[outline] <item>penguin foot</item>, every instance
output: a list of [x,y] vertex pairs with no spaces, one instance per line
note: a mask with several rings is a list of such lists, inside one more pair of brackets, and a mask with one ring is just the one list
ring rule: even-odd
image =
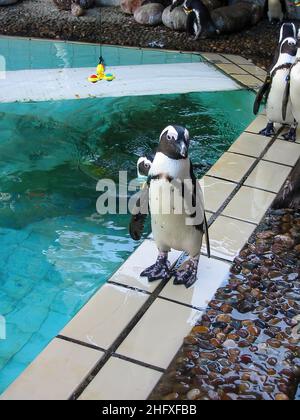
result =
[[171,265],[169,261],[168,260],[167,256],[163,255],[159,255],[159,256],[155,264],[151,266],[145,270],[141,273],[141,277],[147,277],[149,282],[151,282],[159,280],[169,280],[171,277],[171,273],[170,269]]
[[271,137],[275,135],[274,124],[272,123],[268,123],[265,129],[261,130],[259,133],[259,134],[267,137]]
[[174,271],[173,270],[172,275],[174,278],[174,282],[173,280],[174,285],[185,285],[186,288],[190,288],[197,280],[198,262],[199,262],[198,258],[196,259],[192,259],[187,262],[182,269],[177,270],[179,271]]
[[292,127],[289,131],[289,132],[283,135],[283,137],[286,141],[295,142],[296,140],[297,131],[296,128]]

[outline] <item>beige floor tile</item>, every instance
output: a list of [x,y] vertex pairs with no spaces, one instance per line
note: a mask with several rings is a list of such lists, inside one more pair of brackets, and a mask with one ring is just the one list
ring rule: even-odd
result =
[[[227,217],[219,216],[209,229],[210,242],[211,248],[211,255],[217,257],[222,258],[229,261],[233,261],[234,257],[236,256],[247,241],[255,229],[254,225],[241,221],[228,218]],[[205,247],[203,245],[203,251],[205,251]]]
[[201,53],[202,56],[208,60],[213,63],[230,63],[230,61],[222,56],[218,54],[212,53]]
[[229,271],[231,264],[217,260],[212,258],[210,259],[204,256],[201,256],[198,273],[198,280],[192,288],[187,289],[183,286],[174,285],[172,281],[168,282],[167,286],[161,292],[160,296],[164,297],[193,306],[198,308],[205,309],[207,305],[213,297],[216,291],[224,281],[228,279]]
[[62,331],[61,335],[85,342],[105,349],[108,349],[113,342],[128,324],[148,298],[148,295],[128,289],[110,284],[106,284],[100,290],[84,307]]
[[261,86],[262,84],[262,82],[255,77],[251,75],[234,75],[234,78],[240,82],[244,85],[251,88],[256,88]]
[[259,157],[267,146],[271,140],[270,138],[250,133],[244,132],[232,145],[229,150],[231,152],[248,155],[248,156]]
[[246,187],[242,187],[228,205],[222,213],[227,216],[232,217],[243,220],[249,222],[258,224],[261,220],[268,208],[271,204],[275,197],[275,194],[274,194],[253,188]]
[[230,64],[222,63],[221,64],[217,64],[218,69],[219,68],[226,73],[232,75],[230,74],[237,75],[247,75],[247,72],[240,67],[234,64]]
[[50,344],[0,398],[4,400],[67,400],[73,393],[81,382],[86,378],[93,368],[103,355],[103,353],[95,350],[59,339],[54,339]]
[[291,170],[291,168],[289,167],[266,161],[260,161],[256,167],[250,175],[245,182],[245,185],[262,189],[273,192],[278,192],[285,181]]
[[252,62],[238,55],[227,54],[223,55],[229,60],[236,64],[241,65],[249,65],[253,64]]
[[[134,252],[118,271],[114,274],[110,280],[133,287],[148,291],[153,292],[159,284],[158,282],[149,283],[147,279],[140,277],[140,273],[146,268],[154,264],[157,258],[158,254],[157,248],[153,240],[145,240],[141,246]],[[177,251],[176,251],[172,251],[169,255],[169,260],[173,265],[182,253]]]
[[167,368],[182,343],[183,338],[184,338],[201,315],[199,311],[174,303],[160,299],[157,299],[125,340],[117,350],[117,353],[163,368]]
[[109,358],[109,360],[79,398],[79,400],[96,400],[100,401],[107,400],[146,400],[159,380],[162,374],[154,370],[125,361],[115,357]]
[[246,131],[249,132],[257,134],[263,129],[266,127],[267,123],[267,119],[265,115],[261,115],[260,113],[254,120],[247,128]]
[[263,78],[264,81],[267,75],[267,72],[264,70],[254,65],[241,65],[241,68],[251,74],[257,77],[259,77]]
[[294,166],[299,158],[300,156],[300,145],[298,144],[280,140],[276,140],[270,148],[264,157],[264,160],[269,160],[275,162],[281,163],[287,165]]
[[220,159],[216,163],[209,171],[206,175],[222,178],[230,181],[239,182],[250,168],[255,161],[255,159],[250,157],[234,154],[228,153],[224,153]]
[[209,216],[208,212],[213,212],[213,213],[217,211],[232,192],[237,185],[231,182],[210,177],[204,176],[200,182],[204,195],[205,208],[207,211],[207,219],[209,219]]

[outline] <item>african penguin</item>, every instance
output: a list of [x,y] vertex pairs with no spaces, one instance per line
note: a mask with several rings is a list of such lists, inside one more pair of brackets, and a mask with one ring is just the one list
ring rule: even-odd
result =
[[150,155],[146,155],[139,158],[137,164],[137,174],[138,178],[148,177],[150,169],[154,159],[154,156]]
[[216,28],[213,22],[209,11],[205,4],[200,0],[174,0],[171,7],[171,11],[176,7],[183,5],[183,8],[188,17],[187,20],[187,33],[195,38],[196,41],[199,37],[204,38],[212,36],[216,33]]
[[[287,140],[291,134],[292,136],[294,120],[292,113],[292,110],[288,92],[289,84],[289,78],[290,70],[295,60],[297,51],[295,38],[291,37],[282,40],[279,49],[279,53],[277,61],[271,70],[269,75],[264,85],[258,94],[256,101],[266,94],[267,98],[266,111],[268,122],[266,128],[260,131],[260,134],[266,136],[272,136],[275,134],[274,123],[285,124],[289,125],[291,128],[290,132],[287,136]],[[255,103],[254,108],[257,108]]]
[[[168,280],[174,276],[174,284],[184,284],[187,288],[193,285],[197,279],[197,273],[203,237],[206,233],[207,241],[208,255],[210,255],[207,223],[205,215],[202,190],[194,175],[192,163],[188,156],[190,139],[188,130],[183,127],[175,125],[166,127],[161,134],[158,148],[149,173],[147,184],[144,188],[142,201],[148,200],[150,209],[153,235],[159,252],[158,258],[155,264],[143,271],[141,277],[147,277],[150,282],[157,280]],[[172,249],[184,251],[191,257],[187,264],[176,271],[172,271],[168,259],[168,254]],[[130,234],[135,239],[140,239],[144,222],[143,215],[132,216],[130,227]]]
[[300,122],[300,29],[298,33],[297,46],[297,53],[295,62],[291,68],[290,79],[290,97],[292,109],[292,112],[296,122],[294,127],[294,131],[290,137],[291,140],[296,140],[296,133],[297,127]]
[[282,5],[281,0],[268,0],[268,14],[269,22],[272,22],[276,20],[282,22],[282,21],[284,17],[283,9]]

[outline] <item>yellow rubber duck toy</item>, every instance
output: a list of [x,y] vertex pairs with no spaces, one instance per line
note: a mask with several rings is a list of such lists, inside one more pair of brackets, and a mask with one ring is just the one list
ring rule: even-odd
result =
[[116,78],[115,77],[114,75],[109,73],[105,73],[105,69],[106,71],[104,60],[102,56],[101,56],[99,60],[99,64],[97,66],[96,70],[96,74],[89,77],[88,80],[88,81],[92,83],[96,83],[101,80],[112,81]]

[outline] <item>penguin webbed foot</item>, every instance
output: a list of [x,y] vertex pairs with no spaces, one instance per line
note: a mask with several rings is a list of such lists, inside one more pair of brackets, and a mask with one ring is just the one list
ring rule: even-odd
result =
[[162,256],[160,255],[157,260],[155,264],[151,266],[146,269],[141,273],[141,277],[147,277],[149,282],[151,282],[159,280],[169,280],[171,277],[171,271],[170,269],[171,265],[167,258],[167,256]]
[[272,123],[268,123],[266,127],[262,130],[259,133],[259,134],[267,137],[271,137],[275,135],[275,133],[274,124]]
[[289,133],[284,134],[283,137],[286,141],[294,142],[296,141],[297,131],[295,127],[291,127],[289,131],[287,132]]
[[183,268],[172,272],[172,276],[174,277],[174,282],[173,280],[174,285],[185,285],[186,288],[189,288],[194,285],[194,284],[197,280],[198,264],[198,258],[197,260],[191,259],[185,264]]

